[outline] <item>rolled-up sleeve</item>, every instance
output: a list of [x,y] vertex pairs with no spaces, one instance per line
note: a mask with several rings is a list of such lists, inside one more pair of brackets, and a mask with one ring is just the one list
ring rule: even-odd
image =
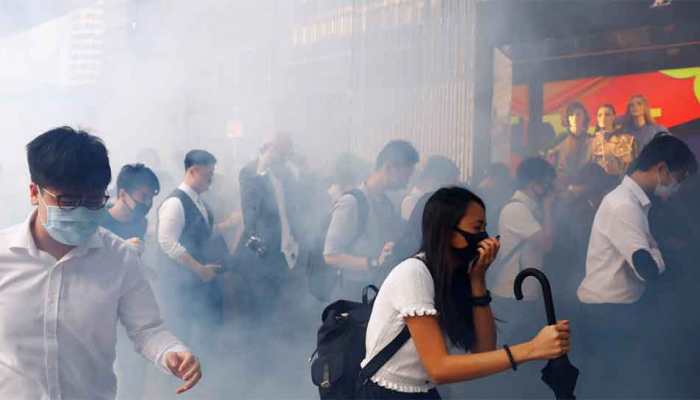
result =
[[170,373],[165,362],[165,355],[170,352],[190,351],[189,349],[172,334],[165,329],[155,297],[150,286],[142,274],[142,266],[138,257],[132,254],[127,256],[125,264],[126,272],[123,283],[118,308],[118,316],[134,346],[137,351],[166,373]]
[[159,210],[159,216],[157,237],[160,248],[167,256],[174,260],[178,260],[187,251],[179,242],[180,236],[184,228],[185,218],[184,210],[181,201],[176,198],[170,198],[163,203]]
[[333,210],[330,223],[326,237],[323,254],[327,256],[331,255],[346,254],[350,252],[350,247],[354,238],[357,234],[359,213],[356,199],[351,195],[345,195],[338,200]]
[[652,242],[647,218],[642,209],[627,204],[616,207],[613,214],[614,216],[608,227],[609,236],[608,238],[613,245],[625,259],[627,264],[632,268],[636,277],[642,281],[645,281],[635,268],[632,259],[635,252],[639,250],[646,250],[651,254],[657,265],[660,274],[665,271],[665,264],[662,256],[656,244]]

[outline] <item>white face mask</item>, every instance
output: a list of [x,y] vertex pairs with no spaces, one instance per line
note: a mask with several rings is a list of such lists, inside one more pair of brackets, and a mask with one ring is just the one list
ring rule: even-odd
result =
[[99,218],[103,210],[91,210],[84,207],[79,207],[70,211],[61,209],[56,206],[48,206],[39,195],[39,202],[47,209],[47,221],[42,224],[50,236],[55,240],[63,244],[70,246],[77,246],[85,242],[97,231]]
[[657,170],[657,179],[658,183],[656,187],[654,192],[656,196],[666,199],[670,197],[674,194],[677,193],[680,188],[680,183],[675,180],[672,175],[669,175],[671,182],[667,185],[662,185],[659,172]]

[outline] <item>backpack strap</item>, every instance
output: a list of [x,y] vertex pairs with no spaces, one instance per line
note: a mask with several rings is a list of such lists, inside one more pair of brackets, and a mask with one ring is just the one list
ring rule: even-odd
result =
[[367,365],[359,371],[358,383],[362,385],[366,384],[370,378],[376,374],[398,351],[410,338],[410,333],[408,327],[405,325],[401,332],[385,347],[367,363]]
[[[525,238],[518,243],[504,258],[498,261],[498,265],[504,265],[508,263],[524,246],[529,240],[529,238]],[[512,199],[506,203],[502,208],[503,209],[510,204],[519,203],[528,206],[525,202],[516,199]]]
[[346,192],[346,194],[352,196],[356,201],[358,208],[358,228],[356,234],[351,243],[353,246],[365,232],[366,230],[369,217],[369,208],[370,208],[368,200],[364,193],[360,189],[356,188]]

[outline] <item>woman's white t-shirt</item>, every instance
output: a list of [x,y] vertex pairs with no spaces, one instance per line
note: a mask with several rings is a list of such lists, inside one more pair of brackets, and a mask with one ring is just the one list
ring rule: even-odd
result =
[[[411,316],[438,315],[434,303],[434,285],[432,277],[426,265],[419,259],[411,258],[402,262],[392,270],[382,285],[374,303],[366,334],[366,356],[361,365],[363,367],[401,332],[405,325],[404,318]],[[413,340],[409,339],[391,359],[371,378],[373,382],[385,388],[401,392],[415,393],[426,392],[435,387],[422,364]]]

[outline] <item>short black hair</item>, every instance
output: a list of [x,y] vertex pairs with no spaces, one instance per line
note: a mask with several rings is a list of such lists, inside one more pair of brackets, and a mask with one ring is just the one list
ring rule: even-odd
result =
[[151,169],[140,163],[135,164],[128,164],[123,166],[117,178],[117,191],[123,189],[129,193],[131,193],[141,187],[147,187],[152,190],[157,195],[160,191],[160,183],[155,173]]
[[548,180],[552,180],[556,178],[556,172],[553,166],[542,158],[528,158],[521,162],[517,170],[517,181],[520,189],[524,188],[531,183],[542,183]]
[[395,164],[409,166],[417,164],[419,160],[419,155],[414,146],[410,142],[403,140],[392,140],[386,144],[379,154],[376,161],[375,167],[376,171],[380,169],[390,162]]
[[187,170],[193,166],[199,165],[202,166],[209,166],[213,165],[217,163],[217,161],[213,154],[205,150],[196,149],[188,152],[186,155],[184,162],[185,170]]
[[656,135],[642,150],[640,154],[634,162],[630,169],[630,173],[637,171],[648,171],[654,166],[661,162],[665,162],[671,172],[676,172],[681,171],[693,174],[697,173],[698,165],[695,155],[684,141],[670,134]]
[[105,191],[112,178],[107,149],[101,139],[81,130],[76,130],[67,126],[62,126],[48,131],[38,136],[26,145],[27,159],[32,182],[43,188],[54,188],[62,191],[79,193],[90,191]]
[[453,182],[451,181],[460,177],[460,170],[456,163],[444,156],[438,155],[433,155],[428,158],[425,166],[418,177],[418,181],[421,182],[435,181],[441,184],[448,184]]

